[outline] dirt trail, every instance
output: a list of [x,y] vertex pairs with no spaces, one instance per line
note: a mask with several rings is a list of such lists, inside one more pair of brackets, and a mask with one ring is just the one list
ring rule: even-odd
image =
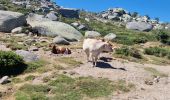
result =
[[[113,81],[120,80],[124,80],[127,82],[129,82],[135,84],[136,88],[136,89],[128,93],[122,94],[114,94],[113,96],[113,100],[170,100],[170,89],[169,91],[170,85],[170,79],[169,77],[161,78],[159,82],[152,85],[149,85],[145,84],[146,79],[152,79],[151,73],[150,73],[143,69],[146,67],[152,67],[163,73],[170,74],[170,66],[161,66],[149,64],[142,64],[131,62],[126,62],[122,60],[113,60],[110,62],[105,62],[101,60],[99,60],[97,67],[92,67],[92,64],[89,62],[87,63],[85,54],[84,54],[82,50],[78,49],[80,50],[76,50],[71,56],[80,61],[83,61],[84,64],[83,64],[79,67],[69,70],[65,70],[69,73],[70,72],[74,72],[78,73],[78,76],[91,76],[97,78],[108,78],[108,79]],[[101,57],[107,57],[112,58],[112,55],[104,53],[99,56]]]

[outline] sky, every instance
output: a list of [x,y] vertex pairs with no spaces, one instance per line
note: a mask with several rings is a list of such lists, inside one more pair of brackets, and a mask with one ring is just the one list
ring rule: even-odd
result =
[[130,12],[137,12],[141,15],[148,15],[152,18],[158,17],[160,20],[161,21],[166,22],[170,22],[170,0],[56,0],[57,5],[59,5],[67,8],[71,8],[84,9],[88,11],[96,12],[100,12],[109,9],[107,8],[111,8],[120,7]]

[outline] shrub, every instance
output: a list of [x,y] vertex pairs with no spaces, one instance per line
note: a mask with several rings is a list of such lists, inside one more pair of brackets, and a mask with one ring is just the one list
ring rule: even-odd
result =
[[29,62],[27,64],[27,70],[26,68],[25,72],[32,72],[38,69],[39,68],[43,67],[48,63],[46,61],[42,60],[37,60],[39,61]]
[[26,68],[26,66],[25,66],[23,58],[13,52],[9,51],[0,51],[0,76],[5,75],[16,75],[23,72]]
[[130,56],[135,58],[142,59],[142,56],[137,49],[133,48],[130,48],[126,46],[124,46],[115,50],[117,51],[115,53],[119,55],[126,56]]
[[158,57],[162,57],[169,56],[170,52],[170,51],[166,50],[165,48],[157,47],[148,47],[150,48],[145,48],[144,53],[149,55],[153,55]]
[[160,30],[156,32],[156,36],[157,40],[161,41],[162,43],[167,44],[169,45],[170,43],[170,33],[168,31],[162,30]]

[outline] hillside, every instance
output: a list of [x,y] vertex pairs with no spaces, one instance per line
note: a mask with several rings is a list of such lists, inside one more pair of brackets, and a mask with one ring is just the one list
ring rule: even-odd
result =
[[[149,16],[141,16],[137,12],[133,13],[127,11],[122,8],[111,8],[105,11],[98,13],[88,12],[81,10],[69,8],[64,8],[48,0],[0,0],[0,100],[79,100],[159,100],[169,100],[170,91],[168,87],[170,87],[170,82],[169,78],[170,72],[170,28],[168,23],[161,23],[158,18],[154,19],[150,19]],[[82,48],[84,38],[89,38],[104,39],[110,43],[114,49],[113,52],[102,52],[95,68],[91,62],[87,62],[87,58],[85,53]],[[61,47],[64,51],[57,54]]]

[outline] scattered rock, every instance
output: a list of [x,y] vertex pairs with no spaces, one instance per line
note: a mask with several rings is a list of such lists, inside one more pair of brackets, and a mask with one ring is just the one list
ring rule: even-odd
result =
[[73,26],[76,27],[80,26],[79,25],[79,23],[75,22],[70,24]]
[[22,50],[17,50],[16,53],[17,54],[23,57],[24,61],[29,62],[35,61],[39,60],[39,57],[35,54],[32,53],[28,51]]
[[85,33],[85,37],[87,38],[91,38],[100,37],[101,35],[101,34],[95,31],[88,31],[86,32]]
[[21,33],[23,34],[16,34],[12,36],[19,37],[24,37],[28,35]]
[[5,76],[0,79],[0,84],[4,84],[9,82],[8,78],[9,80],[9,77],[7,76]]
[[67,40],[62,37],[58,36],[53,39],[53,43],[57,44],[68,45],[70,44]]
[[126,28],[129,29],[143,31],[151,31],[153,28],[154,27],[150,24],[143,22],[129,22],[128,24],[127,22]]
[[85,30],[83,31],[87,30],[87,27],[85,25],[82,25],[78,26],[79,31],[80,30]]
[[24,15],[20,13],[17,12],[5,11],[0,10],[0,30],[1,32],[5,32],[10,33],[11,31],[12,30],[17,27],[18,27],[22,26],[26,24],[26,19]]
[[15,33],[18,34],[22,32],[22,27],[16,27],[18,28],[14,28],[11,32],[11,33]]
[[106,40],[112,41],[116,38],[116,34],[112,33],[107,34],[104,38]]
[[38,51],[39,49],[35,46],[33,46],[29,48],[29,51]]

